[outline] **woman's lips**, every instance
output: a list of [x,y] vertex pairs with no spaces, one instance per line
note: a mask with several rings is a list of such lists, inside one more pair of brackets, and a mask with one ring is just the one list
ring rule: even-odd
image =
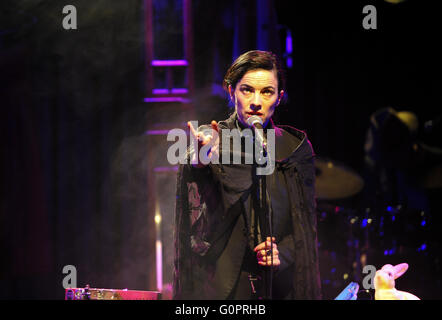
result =
[[246,114],[250,116],[255,115],[260,116],[264,115],[260,112],[246,112]]

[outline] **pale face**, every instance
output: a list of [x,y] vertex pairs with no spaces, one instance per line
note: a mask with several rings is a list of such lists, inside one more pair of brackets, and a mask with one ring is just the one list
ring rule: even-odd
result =
[[235,89],[229,86],[229,90],[231,98],[234,102],[239,121],[245,126],[247,126],[247,120],[250,116],[255,115],[259,116],[263,120],[264,128],[272,116],[283,95],[283,89],[278,93],[278,83],[276,71],[272,70],[256,69],[247,72],[236,85]]

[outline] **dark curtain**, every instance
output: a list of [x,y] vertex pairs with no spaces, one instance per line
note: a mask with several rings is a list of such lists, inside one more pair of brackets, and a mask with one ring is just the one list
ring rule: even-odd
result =
[[[439,29],[435,8],[430,2],[407,0],[396,5],[382,0],[380,1],[351,1],[345,4],[323,1],[307,4],[303,2],[276,1],[279,24],[291,27],[293,38],[293,51],[294,61],[293,68],[289,70],[289,102],[283,111],[284,119],[289,119],[299,128],[307,130],[317,153],[342,161],[358,170],[363,169],[363,146],[369,123],[369,116],[378,109],[388,106],[403,110],[415,112],[419,118],[422,134],[425,121],[437,118],[441,111],[435,106],[441,103],[440,80],[436,73],[440,70],[440,50],[435,43]],[[362,20],[366,15],[361,12],[365,5],[374,5],[377,10],[377,30],[365,30],[362,26]]]
[[65,4],[58,1],[2,1],[1,15],[0,56],[2,158],[1,220],[0,227],[1,247],[0,298],[64,298],[62,269],[66,265],[74,265],[77,270],[77,285],[83,287],[88,283],[92,287],[153,290],[148,280],[151,270],[147,262],[150,254],[143,246],[150,223],[145,214],[147,194],[144,163],[143,134],[146,106],[144,102],[144,77],[143,5],[141,1],[107,1],[70,1],[77,9],[78,30],[66,30],[62,28],[62,9]]

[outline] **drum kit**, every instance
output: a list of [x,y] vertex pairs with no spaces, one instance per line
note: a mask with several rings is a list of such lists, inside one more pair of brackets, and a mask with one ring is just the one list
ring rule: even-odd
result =
[[[428,235],[429,214],[422,210],[408,208],[400,204],[364,206],[352,204],[360,200],[348,201],[356,198],[364,192],[365,183],[363,178],[356,171],[342,163],[326,158],[317,158],[315,162],[318,231],[318,246],[322,284],[324,298],[331,299],[352,280],[361,283],[364,276],[362,272],[363,268],[366,264],[373,264],[384,259],[395,259],[425,254],[429,242]],[[433,189],[442,187],[441,170],[442,166],[438,165],[431,169],[421,180],[423,188]]]
[[352,169],[338,162],[327,159],[318,158],[315,162],[316,188],[317,196],[318,200],[331,200],[347,198],[359,193],[362,189],[364,185],[363,179]]

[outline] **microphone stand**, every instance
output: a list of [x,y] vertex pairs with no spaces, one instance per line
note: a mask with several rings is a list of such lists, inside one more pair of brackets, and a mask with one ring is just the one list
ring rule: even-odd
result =
[[[263,267],[263,281],[265,290],[263,298],[265,300],[272,300],[272,282],[273,250],[272,227],[272,220],[267,201],[266,179],[266,175],[256,175],[256,168],[255,173],[258,185],[257,191],[257,203],[258,201],[257,210],[261,233],[265,242],[267,237],[270,237],[270,248],[271,266],[267,266]],[[260,152],[260,157],[264,157],[268,156],[267,151],[264,147],[261,147]],[[271,160],[267,158],[267,162]],[[259,161],[260,164],[264,161]],[[256,166],[260,166],[259,164]]]

